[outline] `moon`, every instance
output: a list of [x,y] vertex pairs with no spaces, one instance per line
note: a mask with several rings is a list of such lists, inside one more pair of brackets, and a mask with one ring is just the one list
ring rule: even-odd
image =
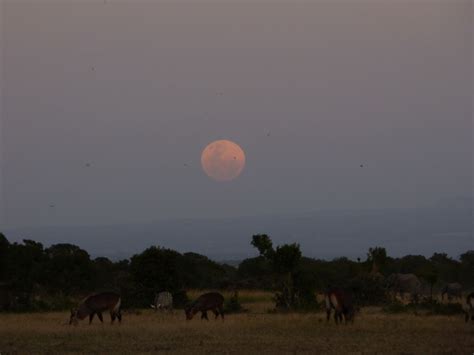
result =
[[210,178],[220,182],[230,181],[236,179],[242,172],[245,166],[246,158],[243,149],[237,144],[229,140],[217,140],[207,145],[202,152],[201,157],[201,164],[204,171]]

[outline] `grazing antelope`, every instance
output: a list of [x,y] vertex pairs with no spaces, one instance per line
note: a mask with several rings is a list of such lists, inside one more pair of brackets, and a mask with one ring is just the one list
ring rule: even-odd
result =
[[216,320],[220,314],[223,321],[224,319],[224,315],[223,308],[224,298],[221,293],[214,292],[210,292],[200,296],[193,302],[185,308],[186,319],[191,320],[197,312],[201,312],[201,319],[205,319],[208,320],[207,311],[211,310],[215,315]]
[[352,296],[349,292],[339,288],[329,288],[325,295],[326,311],[327,317],[327,321],[329,321],[332,309],[334,312],[334,319],[337,324],[342,321],[344,317],[346,323],[349,321],[353,322],[355,313]]
[[122,318],[120,310],[121,300],[121,296],[113,292],[102,292],[100,293],[94,294],[87,297],[82,301],[80,303],[77,309],[72,309],[69,324],[77,325],[78,320],[82,320],[88,316],[90,325],[96,313],[101,322],[103,323],[102,312],[109,310],[112,324],[117,318],[120,323]]
[[156,293],[155,298],[153,304],[149,306],[157,311],[158,309],[162,310],[163,309],[167,309],[171,311],[173,310],[173,298],[171,293],[169,292],[161,292],[157,294]]

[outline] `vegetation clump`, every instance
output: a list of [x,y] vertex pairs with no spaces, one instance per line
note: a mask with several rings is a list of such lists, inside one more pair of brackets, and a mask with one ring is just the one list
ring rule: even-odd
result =
[[240,313],[244,311],[239,299],[239,295],[238,290],[235,290],[230,298],[225,299],[224,309],[225,313]]
[[[430,258],[420,255],[409,255],[399,258],[391,258],[383,247],[369,248],[366,260],[353,260],[343,257],[327,260],[304,257],[298,244],[285,244],[274,247],[271,238],[265,234],[254,235],[250,243],[260,252],[257,257],[245,259],[236,267],[215,262],[203,255],[191,252],[183,253],[157,246],[152,246],[128,259],[115,261],[102,257],[92,258],[88,252],[73,244],[61,243],[46,247],[32,240],[10,243],[4,235],[0,233],[0,312],[66,310],[91,293],[101,291],[114,291],[121,294],[123,309],[149,308],[156,293],[167,290],[173,294],[175,308],[184,307],[194,296],[189,298],[186,291],[226,289],[268,291],[273,292],[273,301],[277,311],[296,311],[315,310],[320,308],[315,295],[325,293],[329,285],[349,289],[357,306],[377,305],[385,307],[388,312],[404,311],[406,307],[389,303],[392,298],[386,283],[387,278],[394,273],[415,274],[424,285],[422,292],[426,299],[416,308],[435,314],[453,314],[460,311],[459,306],[436,303],[436,295],[446,283],[459,282],[466,291],[474,288],[474,251],[466,251],[456,260],[443,253],[435,253]],[[240,312],[240,303],[247,303],[246,294],[241,292],[238,299],[227,296],[227,308],[232,312]],[[266,301],[267,293],[261,299]]]

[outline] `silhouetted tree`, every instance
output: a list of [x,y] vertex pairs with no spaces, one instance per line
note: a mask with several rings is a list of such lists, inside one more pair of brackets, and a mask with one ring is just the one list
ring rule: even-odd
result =
[[73,298],[79,298],[90,292],[105,289],[115,289],[121,293],[124,307],[148,307],[156,291],[167,290],[173,292],[177,304],[184,305],[187,301],[186,288],[214,288],[243,287],[266,288],[275,290],[277,307],[300,309],[316,304],[314,290],[324,291],[328,285],[351,288],[359,304],[381,304],[385,301],[384,278],[380,272],[387,275],[393,272],[417,274],[431,285],[431,295],[437,283],[459,282],[467,289],[474,287],[474,250],[468,251],[460,255],[460,260],[453,259],[444,253],[436,253],[428,259],[420,255],[410,255],[399,258],[390,258],[383,247],[370,248],[365,262],[356,262],[342,256],[329,261],[302,257],[299,244],[284,244],[274,248],[271,238],[265,234],[253,235],[251,243],[259,252],[260,256],[244,260],[237,269],[228,265],[221,265],[200,254],[194,253],[181,254],[173,250],[151,247],[127,260],[115,262],[103,257],[92,260],[86,251],[72,244],[57,244],[45,249],[42,244],[31,240],[25,240],[21,243],[10,243],[4,235],[0,233],[0,309],[18,310],[53,309],[65,309]]
[[259,257],[246,259],[239,264],[237,273],[237,277],[239,281],[239,284],[243,285],[246,288],[272,288],[274,285],[274,279],[272,267],[271,263],[268,259],[263,256],[257,256]]
[[95,275],[93,265],[89,255],[86,251],[75,245],[69,244],[55,244],[45,250],[47,260],[45,268],[48,278],[44,281],[48,288],[54,292],[69,294],[76,292],[89,292],[94,290],[96,285],[94,281]]
[[264,234],[257,234],[252,237],[252,241],[251,244],[259,250],[260,255],[269,258],[270,260],[274,251],[273,248],[273,244],[271,240],[268,235]]
[[420,255],[407,255],[394,261],[396,272],[403,273],[417,273],[421,269],[426,266],[429,261],[424,256]]
[[206,256],[195,253],[188,252],[188,253],[183,254],[179,266],[183,274],[183,278],[181,288],[185,287],[190,288],[224,288],[228,286],[232,283],[233,279],[231,274],[236,271],[232,267],[220,265],[206,257]]
[[134,255],[131,259],[130,266],[130,270],[135,286],[135,298],[139,306],[148,306],[156,292],[165,291],[175,293],[185,288],[217,288],[222,287],[229,283],[230,279],[229,275],[226,271],[229,267],[224,267],[210,260],[205,256],[194,253],[186,253],[183,255],[173,250],[157,247],[150,247],[140,254]]
[[166,290],[172,292],[182,287],[183,279],[183,275],[180,271],[179,262],[181,256],[178,252],[168,249],[156,247],[150,247],[140,254],[135,255],[131,258],[130,271],[135,283],[137,295],[141,300],[142,305],[147,305],[154,298],[154,293]]
[[429,264],[433,266],[436,272],[440,279],[444,280],[447,282],[461,282],[460,275],[460,263],[457,261],[451,258],[445,253],[434,253],[429,260]]
[[474,287],[474,249],[460,255],[461,264],[460,267],[461,281],[465,286],[470,287]]
[[372,248],[369,248],[369,251],[367,255],[367,260],[369,264],[371,267],[371,271],[372,273],[383,272],[387,261],[387,253],[385,248],[381,247],[376,247]]
[[300,263],[302,257],[300,248],[298,244],[286,244],[273,249],[273,245],[270,237],[265,234],[258,235],[254,235],[252,238],[251,244],[259,250],[260,255],[268,259],[274,273],[277,274],[281,282],[280,292],[276,294],[276,307],[288,309],[293,308],[297,306],[296,297],[297,291],[294,286],[294,278],[295,272]]
[[4,235],[4,234],[0,233],[0,281],[2,281],[6,279],[6,275],[8,252],[9,245],[10,245],[7,239]]
[[434,300],[433,299],[433,288],[436,283],[438,280],[438,274],[434,265],[430,263],[428,264],[427,264],[416,273],[420,275],[421,279],[422,278],[426,281],[427,281],[430,286],[430,301]]

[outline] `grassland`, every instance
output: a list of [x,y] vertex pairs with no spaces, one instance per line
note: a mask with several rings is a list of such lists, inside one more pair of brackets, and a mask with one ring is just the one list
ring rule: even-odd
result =
[[101,324],[96,320],[90,327],[85,320],[78,327],[68,326],[68,313],[0,314],[0,354],[63,353],[156,353],[240,353],[244,354],[267,353],[400,353],[408,354],[457,353],[470,354],[474,352],[474,324],[465,324],[461,316],[438,316],[392,315],[382,314],[378,308],[364,308],[353,325],[336,325],[332,322],[327,324],[323,313],[293,314],[270,314],[266,311],[271,307],[271,295],[263,292],[242,292],[241,296],[248,313],[228,315],[224,321],[202,321],[198,318],[191,321],[185,321],[183,312],[177,310],[172,314],[155,313],[151,310],[124,313],[124,322],[120,325]]

